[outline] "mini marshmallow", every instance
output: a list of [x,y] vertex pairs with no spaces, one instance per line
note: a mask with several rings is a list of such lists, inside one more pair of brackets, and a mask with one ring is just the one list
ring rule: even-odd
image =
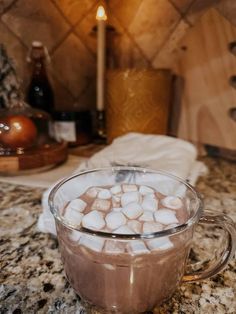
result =
[[142,225],[139,221],[135,220],[129,220],[127,224],[128,227],[131,228],[134,232],[139,234],[140,232],[141,234]]
[[105,221],[103,218],[103,217],[102,213],[96,210],[90,212],[83,217],[82,222],[83,227],[85,227],[91,229],[98,230],[102,229],[105,225]]
[[139,221],[154,221],[153,212],[148,210],[145,210],[141,216],[139,217]]
[[110,208],[110,204],[111,206],[110,200],[100,199],[95,199],[91,207],[91,210],[93,210],[108,211]]
[[135,191],[131,192],[124,193],[121,197],[121,204],[123,207],[130,203],[134,202],[139,203],[139,202],[141,198],[141,196],[139,192]]
[[111,230],[116,229],[121,226],[126,224],[127,219],[125,217],[121,212],[110,212],[110,213],[106,215],[105,220],[108,228],[113,229]]
[[82,233],[78,231],[74,230],[72,230],[69,234],[70,241],[71,240],[74,242],[78,242],[80,238],[82,235]]
[[124,243],[121,242],[116,240],[106,240],[104,248],[104,251],[109,254],[113,254],[122,253],[125,251],[125,247]]
[[68,209],[69,208],[76,210],[80,212],[83,212],[87,205],[87,203],[82,200],[78,198],[76,199],[75,199],[69,202],[69,203],[66,208]]
[[93,187],[89,188],[86,192],[86,195],[90,197],[91,198],[95,198],[97,196],[99,189],[95,187]]
[[116,185],[111,188],[110,189],[111,193],[116,195],[117,194],[121,193],[122,191],[121,186],[120,185]]
[[147,249],[147,248],[143,241],[135,240],[134,241],[130,241],[128,245],[127,244],[127,249],[132,255],[132,253],[135,254],[143,254],[151,252]]
[[158,207],[158,200],[154,199],[155,198],[149,197],[148,195],[144,197],[142,204],[141,204],[143,209],[146,210],[152,211],[156,211]]
[[80,225],[82,219],[84,215],[77,210],[74,209],[69,207],[70,208],[66,208],[66,213],[65,211],[64,218],[69,222],[75,225]]
[[124,225],[122,226],[117,229],[113,231],[113,233],[118,234],[134,234],[134,233],[128,226]]
[[162,209],[157,210],[154,214],[155,220],[160,223],[167,225],[179,222],[176,216],[175,212],[169,209],[162,208]]
[[140,186],[139,190],[140,194],[145,195],[154,193],[154,190],[151,188],[147,186]]
[[135,219],[139,217],[143,212],[143,210],[140,204],[136,203],[137,202],[133,202],[128,204],[122,209],[122,212],[130,219]]
[[97,252],[101,252],[103,248],[105,240],[101,238],[95,236],[89,235],[84,235],[80,237],[79,244],[84,246],[92,250]]
[[134,184],[122,184],[122,188],[125,193],[128,192],[133,192],[138,190],[137,186]]
[[121,207],[116,207],[112,208],[112,211],[114,212],[118,212],[122,211],[123,208]]
[[161,201],[162,205],[171,209],[178,209],[182,207],[183,205],[182,200],[178,197],[172,196],[168,196],[164,198]]
[[143,225],[143,233],[153,233],[158,232],[163,230],[163,226],[159,223],[153,222],[145,222]]
[[160,238],[155,238],[147,241],[147,245],[150,250],[165,250],[169,249],[173,247],[173,243],[170,241],[168,237],[162,237]]
[[109,199],[111,198],[111,194],[110,190],[106,189],[101,189],[98,193],[98,198],[101,199]]

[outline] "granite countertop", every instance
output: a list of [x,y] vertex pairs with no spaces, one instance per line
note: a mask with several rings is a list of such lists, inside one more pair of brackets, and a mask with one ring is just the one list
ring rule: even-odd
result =
[[[86,313],[70,286],[65,278],[58,248],[57,240],[51,235],[38,232],[36,226],[37,219],[41,211],[41,199],[42,189],[32,188],[4,183],[0,183],[0,294],[0,313]],[[153,311],[155,314],[174,313],[204,313],[211,314],[236,313],[236,262],[234,258],[224,271],[212,278],[198,283],[182,284],[171,299],[161,307]],[[204,195],[205,207],[214,210],[218,210],[227,214],[236,222],[236,164],[219,159],[203,158],[209,169],[209,174],[199,180],[197,188]],[[200,236],[195,236],[199,247],[194,249],[191,254],[193,261],[212,256],[208,251],[219,243],[217,231],[206,229],[204,240],[200,241]]]

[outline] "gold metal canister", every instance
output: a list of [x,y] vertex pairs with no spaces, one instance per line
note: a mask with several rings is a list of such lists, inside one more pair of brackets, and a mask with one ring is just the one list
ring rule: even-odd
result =
[[171,91],[172,75],[170,70],[158,69],[157,70],[151,69],[140,70],[132,69],[117,69],[113,70],[108,70],[106,80],[107,93],[106,96],[106,114],[107,136],[108,144],[115,138],[129,132],[138,132],[148,134],[166,134],[167,130]]

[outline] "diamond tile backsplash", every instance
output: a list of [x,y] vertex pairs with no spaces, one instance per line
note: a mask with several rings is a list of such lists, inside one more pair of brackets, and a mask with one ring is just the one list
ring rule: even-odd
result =
[[106,4],[108,23],[114,27],[116,31],[112,52],[116,65],[120,67],[133,67],[142,68],[151,66],[155,68],[170,67],[181,52],[181,48],[178,47],[178,42],[188,29],[194,24],[196,19],[201,15],[202,11],[213,5],[217,5],[218,10],[222,10],[224,16],[232,18],[229,3],[235,0],[227,0],[227,5],[221,8],[220,1],[214,0],[111,0],[104,1],[89,0],[0,0],[0,42],[5,44],[9,55],[14,59],[18,73],[22,81],[22,85],[24,92],[30,79],[30,72],[26,60],[27,54],[32,41],[37,40],[42,41],[48,48],[51,58],[51,63],[48,70],[54,89],[56,101],[56,108],[61,109],[73,110],[91,109],[95,107],[96,57],[96,37],[92,29],[96,25],[95,14],[99,3]]

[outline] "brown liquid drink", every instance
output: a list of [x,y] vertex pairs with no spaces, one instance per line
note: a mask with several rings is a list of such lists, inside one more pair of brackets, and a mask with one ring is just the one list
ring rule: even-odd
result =
[[[55,219],[58,239],[66,273],[70,284],[83,301],[89,302],[92,307],[103,309],[107,312],[126,313],[138,313],[151,310],[167,299],[177,289],[181,282],[192,282],[208,278],[218,273],[234,255],[236,246],[236,234],[235,225],[231,219],[225,215],[208,211],[202,213],[203,207],[202,200],[193,187],[183,180],[165,172],[130,166],[118,166],[109,168],[93,169],[80,172],[58,183],[51,191],[49,195],[49,202],[50,210]],[[195,226],[199,223],[217,226],[225,231],[223,241],[224,245],[219,244],[219,249],[208,265],[201,263],[199,271],[195,270],[186,275],[186,262]]]
[[111,233],[115,235],[124,234],[143,234],[144,238],[124,240],[115,238],[95,236],[68,229],[62,225],[57,225],[59,241],[66,274],[70,283],[80,297],[88,302],[108,311],[122,313],[138,313],[150,310],[172,295],[183,275],[192,235],[192,228],[188,228],[180,234],[176,233],[170,236],[155,237],[146,235],[155,232],[159,232],[170,229],[187,221],[189,217],[184,199],[164,195],[147,186],[142,186],[131,184],[122,184],[114,186],[102,186],[90,188],[77,199],[68,203],[62,212],[65,219],[70,222],[93,230]]

